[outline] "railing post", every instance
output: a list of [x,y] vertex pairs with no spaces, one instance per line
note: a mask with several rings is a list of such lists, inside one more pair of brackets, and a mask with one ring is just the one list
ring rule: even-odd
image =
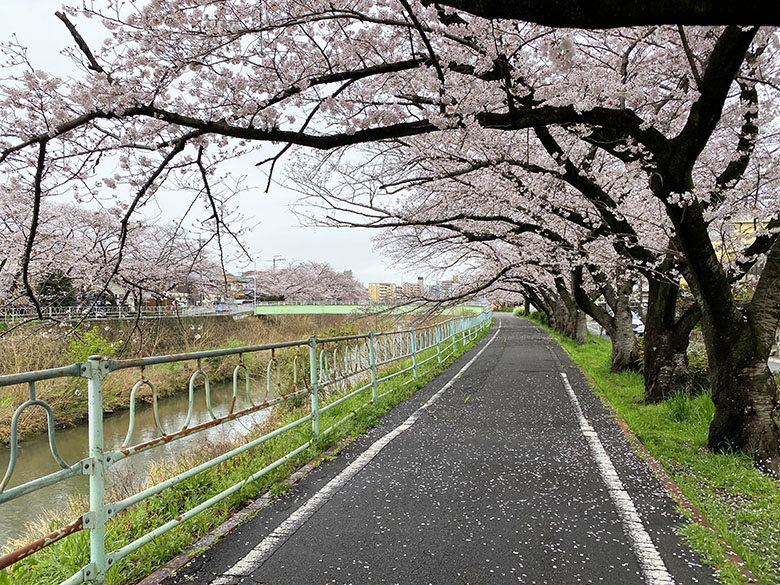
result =
[[310,336],[309,341],[310,371],[311,404],[312,414],[312,430],[314,438],[319,437],[319,418],[320,416],[318,400],[319,384],[319,378],[317,358],[317,345],[316,336]]
[[86,523],[90,531],[90,567],[86,568],[85,580],[101,585],[105,583],[105,574],[108,568],[105,553],[105,525],[107,518],[105,503],[105,492],[104,473],[105,465],[103,449],[103,422],[102,389],[103,365],[102,356],[93,355],[88,358],[81,376],[88,378],[88,421],[89,443],[89,466],[86,470],[89,475],[89,489],[90,511]]
[[415,378],[418,376],[417,360],[416,351],[416,334],[413,327],[410,329],[411,341],[412,358],[413,368],[413,374]]
[[462,340],[464,347],[464,349],[467,342],[466,337],[466,318],[464,317],[465,318],[461,318],[461,326]]
[[376,404],[378,399],[377,381],[376,362],[376,357],[374,339],[374,332],[369,332],[369,352],[371,369],[372,385],[372,397],[371,404]]
[[439,324],[437,323],[434,330],[437,349],[437,357],[438,363],[440,366],[442,362],[441,355],[441,336]]

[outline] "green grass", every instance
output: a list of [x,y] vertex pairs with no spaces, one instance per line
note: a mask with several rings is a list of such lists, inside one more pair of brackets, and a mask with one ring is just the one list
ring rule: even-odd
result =
[[[643,377],[637,373],[611,373],[609,368],[611,348],[609,340],[591,337],[588,343],[580,345],[548,329],[572,358],[595,382],[594,390],[608,401],[655,458],[659,460],[687,497],[731,545],[764,585],[780,585],[780,490],[775,482],[754,469],[752,458],[744,453],[714,454],[706,449],[708,427],[715,410],[708,389],[697,395],[678,394],[661,404],[644,404]],[[716,567],[722,582],[728,585],[746,583],[735,565],[725,558],[723,541],[709,529],[692,523],[680,528],[680,532],[708,563]]]
[[[234,511],[269,489],[276,496],[288,488],[281,482],[296,469],[345,437],[355,437],[379,423],[381,416],[421,388],[485,334],[480,334],[474,341],[465,345],[458,339],[455,354],[439,367],[435,358],[420,368],[416,379],[410,371],[379,384],[378,392],[387,394],[374,405],[367,404],[371,394],[371,386],[323,414],[319,425],[323,431],[338,421],[347,418],[331,432],[322,434],[313,445],[297,456],[179,527],[164,534],[119,562],[107,572],[107,584],[114,585],[136,582],[193,544],[221,523]],[[111,551],[123,546],[238,482],[311,439],[311,424],[307,422],[294,429],[146,500],[117,515],[107,525],[106,550]],[[0,583],[34,583],[38,585],[56,584],[66,579],[89,562],[89,532],[82,531],[52,545],[5,571],[0,571]],[[275,407],[270,421],[245,440],[250,440],[264,433],[299,419],[310,411],[308,396],[303,396]],[[155,483],[226,451],[236,445],[211,446],[204,444],[189,461],[182,461],[177,469],[166,469],[162,463],[153,475]],[[404,360],[378,372],[380,377],[411,366],[411,360]],[[75,512],[54,520],[45,529],[53,530],[75,517]],[[321,399],[321,407],[348,393],[346,389],[339,393],[325,394]],[[419,354],[419,361],[435,354],[435,348]],[[442,344],[442,354],[449,353],[449,344]],[[74,502],[73,509],[83,506],[83,502]]]

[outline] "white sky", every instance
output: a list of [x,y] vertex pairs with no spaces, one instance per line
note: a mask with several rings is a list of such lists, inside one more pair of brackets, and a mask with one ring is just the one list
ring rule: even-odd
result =
[[[238,205],[249,224],[260,224],[243,239],[256,260],[258,269],[269,268],[273,257],[278,257],[276,266],[293,261],[310,261],[327,262],[336,270],[352,269],[355,277],[363,283],[382,281],[388,282],[414,281],[417,273],[403,274],[373,250],[371,230],[320,228],[301,227],[290,207],[298,198],[298,194],[277,185],[272,185],[269,193],[265,194],[266,175],[253,165],[258,160],[250,161],[245,165],[234,162],[235,172],[246,176],[245,185],[251,189],[239,196]],[[20,43],[29,49],[29,57],[34,66],[61,76],[73,68],[70,60],[59,53],[65,48],[74,44],[63,24],[53,14],[62,7],[58,0],[0,0],[0,41],[6,42],[15,33]],[[163,219],[174,219],[179,211],[176,201],[161,199]],[[80,30],[89,41],[89,31],[83,21],[77,21]],[[283,165],[277,165],[274,177],[283,181]],[[245,267],[231,266],[236,270],[253,268],[249,262]]]

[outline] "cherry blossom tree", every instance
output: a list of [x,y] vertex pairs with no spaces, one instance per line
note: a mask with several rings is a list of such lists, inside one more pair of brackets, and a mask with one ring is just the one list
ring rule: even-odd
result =
[[[716,43],[702,72],[685,36],[680,55],[686,55],[691,77],[689,88],[695,84],[699,88],[689,109],[675,105],[672,116],[662,120],[655,108],[653,116],[659,127],[646,130],[637,125],[636,133],[627,126],[618,134],[588,128],[583,137],[585,142],[598,146],[626,164],[639,163],[639,168],[652,170],[650,184],[653,197],[661,203],[674,230],[673,250],[680,253],[685,262],[683,268],[705,318],[705,334],[709,348],[722,348],[711,354],[713,383],[718,414],[713,422],[710,444],[715,449],[725,446],[726,435],[742,446],[758,449],[761,463],[770,467],[777,466],[773,382],[765,364],[773,332],[777,326],[778,297],[771,284],[776,267],[771,252],[755,290],[759,293],[747,308],[748,321],[731,317],[741,314],[733,294],[733,284],[744,271],[722,265],[709,229],[715,220],[731,221],[735,214],[747,211],[757,217],[758,237],[752,245],[744,249],[743,265],[750,266],[757,262],[757,254],[770,252],[777,242],[777,207],[771,179],[768,189],[755,190],[757,177],[772,176],[773,164],[756,156],[757,129],[756,60],[767,48],[766,39],[747,54],[744,76],[738,84],[738,100],[728,112],[723,109],[733,79],[742,63],[742,53],[724,48],[741,34],[751,41],[756,31],[725,31]],[[548,130],[534,131],[572,183],[587,186],[571,155],[553,141]],[[746,354],[741,365],[735,364],[723,340],[732,347],[736,330],[741,330]],[[691,312],[677,323],[686,334],[693,322]],[[741,412],[734,412],[734,393],[742,395]],[[629,136],[647,153],[632,152]],[[754,193],[755,204],[745,207],[746,193]],[[669,310],[660,309],[655,313],[669,319]],[[764,152],[772,152],[775,146],[763,143]],[[735,153],[723,163],[723,151]],[[610,223],[619,228],[620,217],[615,216]],[[673,139],[667,138],[661,131],[677,133]],[[728,64],[732,70],[724,77],[722,68]],[[683,336],[673,335],[672,347]],[[678,182],[673,189],[669,184],[672,176]],[[754,388],[756,393],[744,392],[746,386]],[[716,297],[711,294],[717,289],[721,291]],[[770,101],[768,111],[774,111]]]
[[[120,251],[118,215],[106,210],[91,210],[71,204],[54,204],[43,208],[38,220],[36,243],[31,249],[26,274],[14,260],[22,256],[28,238],[30,209],[10,213],[14,201],[1,201],[3,230],[0,234],[0,256],[3,260],[0,270],[0,298],[5,306],[40,302],[39,295],[26,295],[25,286],[39,291],[55,272],[68,279],[83,304],[90,299],[95,303],[119,293],[118,303],[131,298],[137,306],[145,298],[166,296],[174,287],[183,286],[204,292],[213,287],[207,275],[217,271],[217,266],[207,255],[203,243],[192,241],[176,226],[150,225],[135,221],[129,228],[123,249],[124,259],[119,268],[115,271],[116,257]],[[113,292],[108,286],[113,283]]]
[[[657,26],[605,31],[556,30],[512,20],[489,20],[418,2],[273,2],[182,0],[176,3],[151,2],[142,6],[108,3],[104,12],[68,9],[59,17],[72,33],[83,75],[67,80],[33,69],[18,46],[8,49],[18,68],[8,75],[0,99],[0,168],[3,190],[27,201],[33,212],[20,263],[26,290],[30,295],[29,264],[44,201],[50,195],[68,195],[91,200],[115,189],[125,207],[120,219],[120,245],[124,245],[134,212],[173,184],[207,203],[216,233],[231,234],[217,178],[219,161],[252,153],[265,141],[281,142],[278,155],[268,160],[270,170],[291,144],[320,149],[435,133],[443,140],[458,138],[460,130],[477,127],[506,131],[533,130],[563,174],[580,165],[582,145],[593,146],[624,164],[628,176],[646,178],[636,184],[645,200],[661,206],[669,221],[685,275],[700,308],[710,358],[716,415],[710,434],[710,447],[755,450],[762,465],[778,468],[775,384],[766,366],[767,341],[780,319],[780,292],[771,284],[780,268],[776,210],[763,178],[773,148],[755,145],[765,135],[742,132],[755,116],[754,90],[773,97],[778,86],[777,38],[772,31],[741,26],[707,29]],[[721,261],[709,230],[713,222],[746,207],[748,183],[760,186],[749,209],[759,219],[755,242],[743,248],[733,271]],[[734,297],[732,284],[747,267],[764,265],[745,312]],[[106,44],[90,46],[73,22],[86,15],[97,16],[110,32]],[[772,120],[772,100],[759,100],[758,116]],[[560,152],[544,137],[544,128],[561,147]]]
[[257,282],[258,290],[270,295],[280,297],[286,301],[342,302],[363,302],[368,300],[368,293],[366,288],[349,275],[335,271],[326,263],[304,262],[295,264],[273,271],[263,271],[257,273]]

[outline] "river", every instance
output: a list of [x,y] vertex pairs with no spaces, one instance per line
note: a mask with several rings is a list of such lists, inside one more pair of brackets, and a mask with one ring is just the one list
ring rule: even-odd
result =
[[[184,454],[192,453],[204,442],[218,442],[235,439],[246,434],[271,413],[269,408],[247,416],[158,447],[122,460],[107,470],[107,482],[109,486],[116,482],[121,483],[123,488],[129,485],[140,488],[147,478],[151,463],[171,461]],[[88,496],[88,476],[78,476],[0,505],[0,549],[10,541],[24,534],[26,523],[48,517],[56,510],[64,508],[72,496]],[[50,453],[46,434],[20,443],[15,470],[9,487],[18,485],[60,469]],[[86,457],[88,453],[88,433],[87,424],[68,429],[57,429],[55,437],[59,453],[69,465]],[[183,393],[159,401],[159,416],[163,429],[169,432],[183,428],[188,408],[188,393]],[[129,410],[104,417],[104,442],[106,451],[118,449],[128,432]],[[159,436],[154,422],[151,405],[139,405],[136,410],[133,445]],[[232,383],[212,384],[211,395],[212,409],[218,417],[228,413],[232,392]],[[201,387],[196,393],[190,426],[211,420],[206,408],[204,391]],[[0,477],[5,474],[10,454],[10,448],[0,446]],[[239,383],[239,395],[236,410],[250,405],[240,397],[244,385]]]

